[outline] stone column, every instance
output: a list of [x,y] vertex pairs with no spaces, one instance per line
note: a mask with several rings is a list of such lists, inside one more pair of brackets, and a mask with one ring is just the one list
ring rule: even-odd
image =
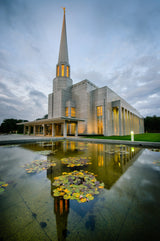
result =
[[78,134],[78,122],[74,123],[76,124],[75,131],[75,135],[77,138]]
[[63,136],[66,137],[67,135],[67,124],[65,120],[64,123]]
[[36,135],[36,126],[34,124],[33,129],[33,135]]
[[133,130],[135,134],[135,115],[133,113]]
[[112,108],[112,131],[111,135],[114,135],[114,117],[113,106]]
[[127,135],[127,110],[125,108],[125,135]]
[[123,108],[123,135],[125,135],[125,127],[126,129],[125,122],[125,108]]
[[122,119],[121,106],[120,104],[119,109],[119,133],[120,137],[122,134],[122,125],[121,127],[122,124],[121,119]]
[[130,123],[130,111],[128,111],[128,133],[129,135],[131,130]]
[[52,137],[55,135],[54,130],[54,123],[52,123]]
[[26,126],[24,124],[24,129],[23,133],[25,136],[26,132]]
[[31,126],[28,126],[28,135],[30,135],[31,130]]
[[119,108],[116,108],[116,127],[117,125],[116,135],[119,135]]
[[133,113],[131,113],[131,131],[133,131]]
[[124,130],[123,118],[124,120],[123,112],[123,107],[121,107],[121,112],[122,116],[121,120],[121,124],[122,128],[121,126],[122,130],[121,128],[122,134],[123,136]]
[[43,128],[43,136],[47,135],[46,134],[46,127],[44,123]]

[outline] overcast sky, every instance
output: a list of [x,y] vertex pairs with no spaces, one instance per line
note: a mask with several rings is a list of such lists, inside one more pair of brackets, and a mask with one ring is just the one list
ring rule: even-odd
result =
[[0,0],[0,123],[3,119],[10,118],[33,120],[39,117],[43,117],[48,111],[48,94],[52,92],[53,84],[53,79],[56,74],[56,65],[58,60],[63,14],[61,7],[66,6],[66,17],[69,59],[71,70],[71,76],[74,84],[84,79],[88,79],[99,87],[107,86],[117,93],[123,98],[137,109],[144,117],[148,115],[155,115],[160,116],[160,0],[79,0]]

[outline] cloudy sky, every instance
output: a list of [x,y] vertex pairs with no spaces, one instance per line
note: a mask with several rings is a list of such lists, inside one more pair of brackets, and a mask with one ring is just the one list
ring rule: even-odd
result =
[[148,115],[155,115],[160,116],[160,0],[80,0],[0,0],[0,123],[7,118],[12,118],[32,120],[47,114],[48,104],[48,94],[52,92],[53,85],[52,81],[56,73],[63,16],[62,6],[66,7],[67,36],[68,40],[69,60],[71,67],[71,76],[74,84],[84,79],[88,79],[98,86],[101,87],[106,85],[116,92],[123,98],[137,109],[144,117]]

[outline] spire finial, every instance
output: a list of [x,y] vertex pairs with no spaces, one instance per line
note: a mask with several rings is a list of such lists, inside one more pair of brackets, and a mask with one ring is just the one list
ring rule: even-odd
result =
[[65,9],[67,8],[64,7],[60,7],[64,10],[64,15],[65,13]]

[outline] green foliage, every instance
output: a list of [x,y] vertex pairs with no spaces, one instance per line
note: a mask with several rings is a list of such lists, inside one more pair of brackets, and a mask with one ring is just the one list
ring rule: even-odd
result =
[[104,183],[99,183],[101,182],[97,181],[94,174],[87,171],[78,171],[74,171],[69,173],[65,172],[62,173],[62,176],[57,177],[53,178],[55,179],[53,186],[56,186],[56,189],[54,189],[53,194],[56,197],[60,196],[67,200],[69,199],[73,200],[77,200],[79,203],[83,203],[94,199],[94,194],[99,194],[99,190],[104,188]]
[[91,159],[91,157],[69,157],[67,158],[62,158],[61,160],[62,164],[66,164],[68,168],[69,167],[81,166],[85,166],[93,163],[88,159]]
[[12,119],[7,119],[3,120],[3,121],[0,127],[0,133],[23,133],[23,125],[17,125],[17,123],[26,122],[27,122],[27,120],[23,120],[19,119],[19,120],[11,118]]
[[145,132],[154,133],[160,133],[160,117],[155,116],[151,117],[152,116],[147,116],[144,120],[144,122]]
[[35,120],[39,120],[48,119],[48,114],[45,114],[42,118],[38,118]]
[[21,167],[25,167],[26,172],[30,174],[31,173],[38,173],[44,170],[46,170],[50,167],[52,167],[56,166],[56,163],[55,162],[51,162],[47,160],[35,160],[30,163],[28,163]]
[[4,192],[5,189],[8,185],[8,183],[3,182],[5,181],[0,181],[0,193]]
[[[135,134],[134,136],[134,140],[137,141],[141,141],[156,142],[160,142],[160,133],[145,133],[143,134]],[[87,136],[87,138],[100,139],[104,139],[119,140],[126,140],[130,141],[131,139],[131,135],[127,135],[125,136],[95,136],[97,137],[93,136]]]

